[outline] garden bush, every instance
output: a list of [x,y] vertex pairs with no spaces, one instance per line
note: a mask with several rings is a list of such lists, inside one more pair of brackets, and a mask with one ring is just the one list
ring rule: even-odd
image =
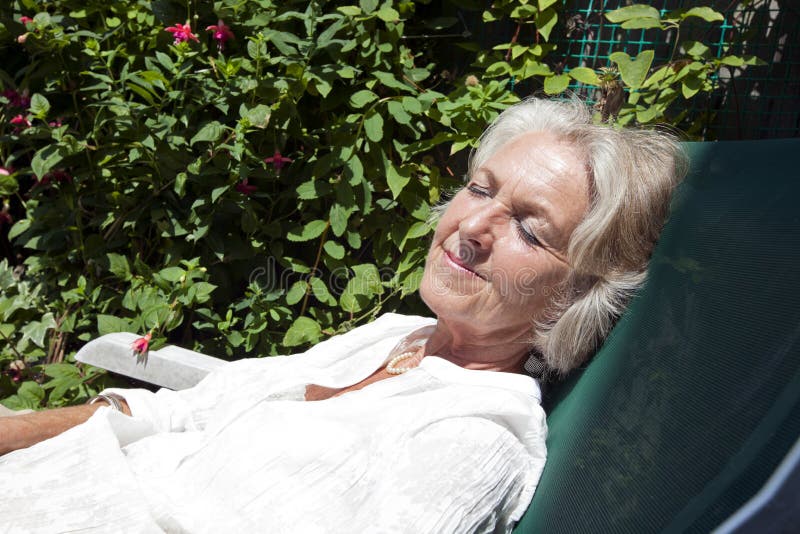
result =
[[[101,371],[74,363],[74,352],[85,342],[107,332],[126,331],[152,334],[151,348],[169,342],[229,359],[290,353],[391,310],[425,313],[416,295],[431,230],[430,209],[457,183],[467,150],[490,120],[521,97],[517,84],[530,79],[548,94],[562,93],[573,80],[607,93],[612,86],[625,91],[626,99],[611,113],[598,113],[598,120],[647,123],[670,120],[669,105],[703,91],[721,60],[704,57],[701,42],[688,48],[681,71],[673,65],[653,67],[651,55],[619,56],[610,69],[556,69],[547,62],[550,33],[561,29],[556,0],[497,0],[482,16],[486,24],[511,24],[518,29],[509,43],[487,46],[472,41],[456,9],[482,11],[483,4],[467,0],[441,4],[420,1],[362,0],[355,3],[254,0],[183,1],[15,0],[0,10],[0,201],[0,398],[11,408],[55,406],[79,402],[114,380]],[[693,16],[714,22],[720,14],[708,9],[667,15],[619,10],[614,15],[622,22],[669,26]],[[519,40],[520,29],[535,35],[535,45]]]

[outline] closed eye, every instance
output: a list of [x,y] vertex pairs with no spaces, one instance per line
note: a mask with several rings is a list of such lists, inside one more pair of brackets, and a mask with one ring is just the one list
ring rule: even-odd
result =
[[515,224],[518,233],[523,240],[527,243],[532,246],[540,246],[542,245],[538,238],[533,234],[525,228],[521,221],[515,218]]
[[466,189],[472,196],[479,197],[486,197],[491,198],[491,193],[488,189],[475,184],[469,184]]

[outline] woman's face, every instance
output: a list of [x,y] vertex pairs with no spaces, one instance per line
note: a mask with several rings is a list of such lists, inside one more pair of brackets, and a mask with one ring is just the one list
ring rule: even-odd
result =
[[495,152],[470,178],[466,186],[455,195],[439,222],[428,254],[420,292],[423,299],[438,318],[480,337],[490,344],[495,336],[499,341],[530,338],[531,327],[536,319],[541,319],[555,288],[571,272],[565,256],[571,234],[586,213],[589,200],[587,171],[582,153],[549,133],[532,132],[518,136]]

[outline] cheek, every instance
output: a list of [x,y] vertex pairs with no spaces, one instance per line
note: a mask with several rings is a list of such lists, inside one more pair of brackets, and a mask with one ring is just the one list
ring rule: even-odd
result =
[[545,307],[558,291],[559,284],[566,278],[568,271],[566,267],[548,257],[546,252],[540,250],[532,253],[528,251],[519,255],[509,255],[502,259],[496,256],[496,277],[492,282],[495,289],[501,292],[504,297],[516,307]]

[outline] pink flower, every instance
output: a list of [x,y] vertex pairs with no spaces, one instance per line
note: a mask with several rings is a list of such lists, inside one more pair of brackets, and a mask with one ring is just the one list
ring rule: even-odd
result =
[[149,343],[152,337],[152,333],[147,333],[146,335],[137,339],[132,342],[131,347],[132,351],[136,354],[146,354],[149,349]]
[[244,180],[236,185],[235,189],[239,192],[247,196],[248,196],[257,191],[257,186],[250,185],[248,182],[248,179],[244,179]]
[[57,128],[62,126],[62,123],[60,119],[55,119],[57,120],[51,121],[48,124],[48,125],[53,128]]
[[273,156],[264,159],[264,162],[272,165],[276,172],[280,172],[283,167],[287,164],[292,162],[293,160],[289,158],[285,157],[280,153],[279,149],[276,148]]
[[206,30],[213,32],[213,37],[217,42],[217,46],[220,51],[224,49],[225,42],[230,39],[234,39],[234,35],[229,26],[226,25],[222,20],[218,20],[217,25],[212,25],[207,27]]
[[189,24],[177,24],[173,26],[165,28],[165,31],[172,33],[174,37],[174,44],[178,44],[182,42],[186,42],[190,40],[194,40],[195,42],[199,42],[198,36],[192,33],[191,28]]
[[30,120],[26,117],[20,114],[18,114],[9,121],[9,123],[15,126],[15,130],[18,132],[26,128],[31,126]]
[[23,24],[26,24],[34,22],[34,19],[30,17],[25,16],[21,16],[19,19],[19,22]]
[[14,170],[3,167],[0,167],[0,175],[8,176],[14,172],[12,171]]

